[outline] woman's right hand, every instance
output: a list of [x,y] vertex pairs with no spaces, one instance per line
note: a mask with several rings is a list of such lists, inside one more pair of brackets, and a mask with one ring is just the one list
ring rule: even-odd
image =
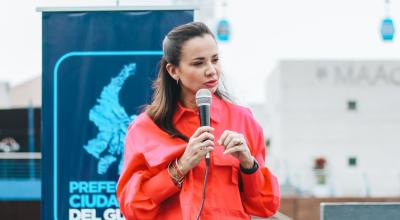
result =
[[187,146],[183,154],[178,161],[181,166],[182,171],[185,175],[190,170],[196,166],[203,159],[207,153],[212,151],[214,148],[214,135],[210,132],[214,132],[214,128],[207,126],[203,126],[198,128],[190,138]]

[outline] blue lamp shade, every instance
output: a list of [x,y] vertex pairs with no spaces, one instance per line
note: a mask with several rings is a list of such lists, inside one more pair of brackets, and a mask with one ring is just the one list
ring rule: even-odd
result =
[[226,19],[222,19],[218,22],[217,29],[217,39],[220,41],[225,42],[229,41],[231,32],[229,23]]
[[394,36],[395,32],[393,21],[391,18],[387,18],[383,19],[381,27],[381,34],[383,41],[392,41]]

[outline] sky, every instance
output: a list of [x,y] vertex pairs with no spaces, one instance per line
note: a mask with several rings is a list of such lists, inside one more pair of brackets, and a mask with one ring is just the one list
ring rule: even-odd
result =
[[[266,98],[266,82],[270,73],[277,67],[277,63],[281,60],[332,60],[374,60],[399,59],[400,53],[400,37],[396,35],[393,42],[382,42],[380,35],[380,24],[385,15],[385,0],[281,0],[277,1],[267,0],[225,0],[227,7],[221,7],[223,0],[215,0],[215,20],[226,18],[231,23],[232,35],[231,41],[219,44],[223,71],[225,76],[225,81],[229,90],[239,103],[248,104],[255,104],[264,103]],[[77,0],[31,0],[17,1],[7,0],[1,4],[5,7],[0,15],[0,26],[2,30],[0,36],[0,82],[5,81],[14,86],[41,75],[41,14],[35,10],[39,6],[100,6],[113,5],[116,1],[96,0],[87,1]],[[390,14],[395,23],[396,32],[400,27],[400,0],[391,0],[390,9]],[[145,4],[150,1],[120,1],[121,5]],[[161,4],[162,0],[152,1],[152,4]]]

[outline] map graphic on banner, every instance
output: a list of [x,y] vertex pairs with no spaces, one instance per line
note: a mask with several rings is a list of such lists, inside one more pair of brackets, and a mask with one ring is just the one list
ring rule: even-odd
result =
[[96,125],[99,130],[96,138],[89,140],[88,144],[84,146],[85,150],[96,158],[98,159],[97,169],[97,173],[101,175],[106,173],[111,165],[119,159],[118,172],[120,174],[123,163],[122,155],[123,156],[125,138],[127,129],[129,125],[138,115],[129,116],[121,105],[119,99],[119,93],[127,78],[135,74],[136,70],[136,63],[132,63],[124,67],[117,77],[111,79],[111,82],[103,88],[99,99],[97,99],[98,104],[91,108],[89,114],[89,119]]

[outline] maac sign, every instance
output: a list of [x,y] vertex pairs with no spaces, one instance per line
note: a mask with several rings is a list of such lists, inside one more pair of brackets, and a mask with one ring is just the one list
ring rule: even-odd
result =
[[317,79],[321,82],[326,82],[333,83],[337,85],[368,85],[372,86],[379,85],[383,85],[400,86],[400,64],[396,65],[385,65],[381,64],[377,65],[365,64],[350,65],[352,64],[345,65],[341,65],[333,65],[319,66],[316,70],[316,75]]

